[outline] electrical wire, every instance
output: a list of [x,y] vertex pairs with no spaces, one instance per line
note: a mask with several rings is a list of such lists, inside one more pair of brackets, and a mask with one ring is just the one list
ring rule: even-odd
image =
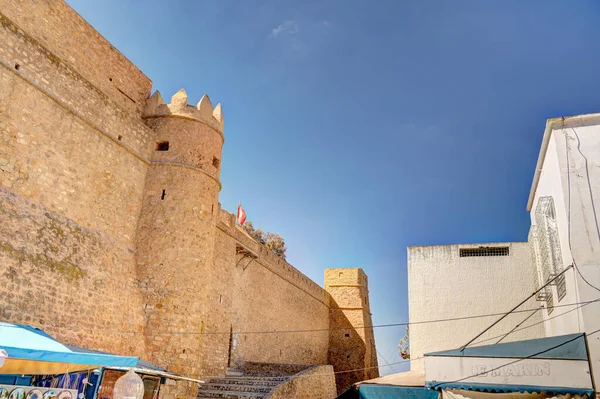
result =
[[[582,274],[578,267],[574,257],[571,242],[571,186],[570,177],[571,173],[570,168],[568,137],[564,129],[564,120],[563,122],[563,133],[565,137],[566,162],[567,170],[568,200],[567,213],[568,243],[573,261],[573,267],[585,283],[596,290],[600,292],[600,288],[590,283]],[[585,162],[586,177],[595,223],[598,238],[600,241],[600,228],[597,217],[595,203],[590,180],[588,160],[581,150],[581,141],[575,129],[571,127],[572,130],[577,140],[577,150],[583,158]],[[514,311],[531,297],[522,302],[470,341],[461,348],[462,351],[470,344],[490,329],[505,317]],[[555,280],[569,268],[567,268],[548,282],[535,292],[532,296]],[[519,324],[515,328],[506,334],[507,335],[515,331]],[[501,338],[499,342],[505,338]],[[532,313],[528,318],[534,314]]]
[[461,352],[466,348],[478,338],[480,337],[492,328],[509,315],[514,312],[522,305],[526,302],[533,297],[543,289],[565,273],[565,272],[571,268],[571,266],[569,266],[566,268],[547,282],[526,298],[510,310],[504,314],[497,320],[478,334],[459,349]]
[[[514,360],[494,368],[470,375],[456,380],[451,381],[441,382],[431,386],[435,389],[446,384],[451,384],[462,381],[495,371],[502,368],[510,365],[515,364],[527,359],[533,358],[541,354],[545,353],[563,346],[580,338],[579,334],[578,336],[570,339],[562,343],[530,355],[524,358]],[[600,332],[600,329],[599,329],[587,334],[588,337]]]
[[[600,302],[600,298],[590,301],[580,303],[577,307],[561,313],[555,315],[546,319],[542,320],[530,325],[520,328],[514,330],[513,332],[519,332],[536,326],[542,324],[559,317],[572,312],[590,304]],[[492,337],[479,341],[478,341],[473,344],[479,344],[491,341],[501,337],[505,334],[503,334],[496,336]],[[572,304],[567,306],[573,306]]]
[[[216,332],[207,331],[203,332],[199,331],[185,331],[181,332],[173,331],[174,332],[161,331],[153,332],[153,335],[225,335],[236,334],[241,335],[264,334],[297,333],[327,332],[330,331],[348,331],[364,329],[369,329],[416,325],[446,322],[468,320],[503,315],[507,312],[494,313],[466,316],[409,322],[404,322],[385,324],[367,326],[345,327],[340,327],[317,329],[284,330],[262,331],[236,331]],[[122,330],[98,329],[88,328],[89,331],[96,331],[106,333],[143,334],[143,331]],[[590,303],[595,301],[585,301],[572,303],[555,305],[554,308],[573,306]],[[511,313],[515,314],[543,310],[545,308],[541,308],[516,310]],[[62,329],[66,326],[44,324],[44,328],[51,328]],[[11,320],[2,320],[7,323],[11,323]]]
[[[593,193],[591,185],[590,176],[589,172],[588,159],[583,153],[580,148],[581,142],[579,136],[574,128],[571,127],[571,129],[575,135],[577,142],[577,149],[580,154],[584,159],[585,162],[586,178],[587,183],[590,196],[590,199],[595,222],[596,229],[599,240],[600,240],[600,228],[598,222]],[[570,191],[570,184],[569,189]]]
[[392,371],[395,371],[391,364],[387,361],[385,357],[375,348],[376,351],[379,355],[384,361],[386,364],[387,365],[391,368]]
[[[575,269],[584,282],[596,290],[600,292],[600,288],[592,284],[583,276],[576,263],[572,248],[571,239],[571,181],[570,177],[571,173],[570,168],[570,162],[568,140],[568,136],[563,128],[563,133],[565,136],[566,164],[567,168],[567,189],[568,195],[567,218],[568,240],[569,249],[573,260],[573,264]],[[586,178],[596,227],[597,234],[600,241],[600,227],[599,227],[596,213],[595,202],[593,196],[589,174],[588,159],[582,152],[580,147],[581,141],[575,129],[571,127],[572,130],[577,140],[577,150],[584,159],[585,162]]]
[[[413,358],[380,366],[375,366],[357,369],[336,371],[334,374],[339,374],[370,370],[376,368],[390,367],[394,365],[397,365],[419,360],[425,359],[424,355],[419,357]],[[521,331],[546,322],[547,321],[560,317],[573,311],[590,304],[600,302],[600,297],[595,300],[581,303],[578,307],[556,315],[550,318],[516,330],[513,332]],[[328,373],[319,373],[317,374],[309,374],[297,376],[294,378],[303,377],[310,377],[324,375],[328,375]],[[493,337],[477,342],[477,344],[492,340],[501,337],[502,335]],[[199,378],[222,378],[222,376],[204,376],[198,375]],[[269,379],[273,378],[276,379],[281,377],[260,377],[262,378]],[[600,331],[600,330],[597,330],[587,335],[589,336]],[[568,306],[573,306],[573,304],[569,304]],[[488,373],[493,370],[487,370]],[[545,351],[551,350],[549,348]],[[465,378],[471,378],[471,376]]]
[[[362,371],[371,370],[377,368],[391,367],[397,365],[408,363],[414,361],[425,359],[425,356],[418,357],[382,365],[346,370],[342,370],[333,372],[334,375]],[[561,316],[577,309],[577,308],[556,315],[551,318],[513,331],[515,332],[527,329],[544,322]],[[222,375],[209,376],[207,375],[187,375],[188,378],[201,378],[205,379],[214,378],[227,378]],[[314,374],[303,374],[293,377],[296,378],[301,378],[321,376],[329,375],[332,373],[318,373]],[[600,297],[596,300],[584,302],[578,306],[578,308],[600,301]],[[279,379],[282,377],[272,376],[261,376],[261,378],[266,380],[273,379]],[[477,343],[485,342],[503,336],[501,335],[496,337],[492,337],[482,341],[478,341]],[[568,304],[560,306],[573,306],[576,304]],[[12,326],[8,325],[7,327],[11,327],[18,328],[18,326]],[[592,335],[600,330],[599,330],[587,335]]]
[[533,311],[526,317],[526,318],[517,324],[516,323],[515,327],[498,339],[499,340],[494,343],[496,344],[500,343],[503,340],[525,322],[537,313],[538,310],[537,309]]

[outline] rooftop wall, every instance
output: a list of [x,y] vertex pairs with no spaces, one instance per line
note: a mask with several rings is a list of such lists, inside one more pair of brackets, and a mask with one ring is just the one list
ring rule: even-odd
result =
[[[535,291],[532,257],[528,243],[492,243],[490,244],[478,244],[408,247],[408,258],[409,319],[411,323],[423,321],[506,312]],[[498,319],[498,315],[484,317],[434,323],[416,324],[410,326],[410,342],[411,370],[423,371],[423,354],[435,351],[455,349],[465,344]],[[527,317],[531,313],[514,313],[477,340],[482,344],[494,343],[500,338],[491,338],[508,332]],[[509,247],[509,256],[460,256],[460,248],[478,248],[481,247]],[[523,331],[510,334],[504,341],[513,341],[544,336],[543,325],[539,325]],[[540,303],[532,299],[523,305],[520,309],[535,309],[540,307]],[[537,311],[525,324],[532,324],[541,320],[542,316],[541,311]]]

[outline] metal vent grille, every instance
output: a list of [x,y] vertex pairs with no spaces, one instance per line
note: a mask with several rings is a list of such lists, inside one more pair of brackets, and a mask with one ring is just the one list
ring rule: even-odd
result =
[[460,257],[472,257],[495,256],[509,256],[509,247],[482,247],[478,248],[463,248],[459,249]]

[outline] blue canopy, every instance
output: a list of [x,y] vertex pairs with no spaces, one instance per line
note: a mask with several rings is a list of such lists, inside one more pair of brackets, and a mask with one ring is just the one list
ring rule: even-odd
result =
[[466,348],[462,351],[458,349],[429,353],[424,356],[474,357],[513,358],[547,359],[570,360],[588,360],[585,338],[584,333],[576,333],[567,335],[526,340],[496,344],[471,347]]
[[9,355],[4,364],[0,369],[1,374],[43,374],[47,375],[92,369],[99,367],[136,367],[138,361],[137,357],[115,355],[96,352],[86,353],[73,351],[41,330],[27,325],[13,324],[0,322],[0,349],[4,349]]
[[365,384],[359,386],[359,398],[362,399],[438,399],[438,391],[434,390],[426,389],[423,387],[389,386],[383,385],[375,385]]
[[498,393],[521,392],[545,392],[551,394],[575,394],[593,396],[594,392],[590,374],[586,337],[584,333],[534,339],[459,349],[429,353],[425,354],[426,387],[433,389],[456,389]]

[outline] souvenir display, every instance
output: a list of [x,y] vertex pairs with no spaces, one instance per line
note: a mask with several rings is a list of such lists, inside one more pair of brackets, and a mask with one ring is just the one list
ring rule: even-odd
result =
[[65,390],[65,391],[60,392],[58,395],[58,399],[73,399],[71,392]]
[[9,399],[9,394],[8,390],[4,388],[0,388],[0,399]]
[[30,391],[29,391],[26,397],[28,399],[43,399],[43,395],[41,391],[38,389],[34,389]]
[[25,392],[23,388],[17,388],[11,391],[9,398],[12,399],[25,399]]
[[[43,399],[56,399],[56,392],[53,390],[47,390],[43,395]],[[12,397],[11,399],[13,399]]]

